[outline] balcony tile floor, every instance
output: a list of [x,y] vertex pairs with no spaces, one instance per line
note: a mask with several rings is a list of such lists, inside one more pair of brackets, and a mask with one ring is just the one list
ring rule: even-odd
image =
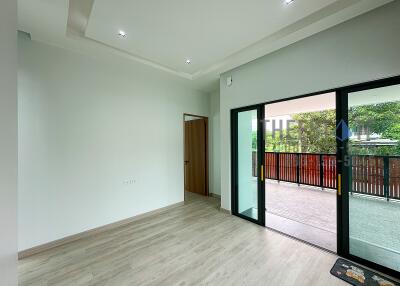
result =
[[319,188],[282,182],[278,183],[277,181],[267,180],[266,185],[266,226],[295,237],[330,250],[336,253],[336,195],[334,190],[322,190]]
[[[336,252],[336,194],[334,190],[323,190],[319,188],[269,180],[266,183],[266,226],[335,252]],[[400,271],[400,202],[392,201],[357,195],[352,195],[349,202],[350,220],[350,249],[352,253]]]
[[336,194],[335,190],[321,190],[321,188],[312,187],[281,182],[267,181],[266,184],[266,206],[267,212],[277,215],[314,227],[331,232],[336,233]]

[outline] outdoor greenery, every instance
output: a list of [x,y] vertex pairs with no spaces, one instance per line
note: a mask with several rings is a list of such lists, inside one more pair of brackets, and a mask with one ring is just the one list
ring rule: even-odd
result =
[[[270,152],[289,152],[320,153],[336,153],[336,114],[335,110],[326,110],[324,111],[296,114],[292,116],[293,121],[288,130],[283,122],[284,129],[272,131],[267,131],[265,135],[265,151]],[[394,154],[400,155],[400,102],[385,103],[353,107],[349,109],[349,127],[356,136],[360,132],[363,134],[379,134],[381,138],[394,140],[398,141],[396,146],[374,146],[364,147],[354,144],[349,144],[353,154],[373,154],[377,155]],[[253,136],[253,148],[256,149],[256,134],[254,131]],[[281,125],[277,121],[276,126]]]
[[336,147],[335,124],[335,110],[327,110],[325,111],[296,114],[291,117],[295,121],[291,124],[289,129],[284,129],[280,131],[275,131],[275,135],[270,131],[266,133],[266,151],[283,152],[323,153],[335,153]]
[[385,103],[370,105],[366,105],[354,107],[349,110],[349,126],[354,132],[358,132],[362,127],[367,134],[380,134],[381,138],[394,140],[398,141],[396,146],[384,146],[364,148],[355,146],[351,146],[352,150],[352,153],[361,154],[368,154],[383,155],[388,154],[395,155],[400,155],[400,102],[389,102]]

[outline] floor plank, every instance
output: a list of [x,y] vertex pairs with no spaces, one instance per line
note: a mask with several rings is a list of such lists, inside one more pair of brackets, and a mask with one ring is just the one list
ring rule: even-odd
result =
[[19,261],[19,285],[169,285],[344,285],[342,281],[330,275],[329,271],[336,260],[337,256],[241,219],[219,211],[219,200],[215,198],[205,198],[189,194],[184,205],[154,216],[148,217],[125,226],[46,251]]

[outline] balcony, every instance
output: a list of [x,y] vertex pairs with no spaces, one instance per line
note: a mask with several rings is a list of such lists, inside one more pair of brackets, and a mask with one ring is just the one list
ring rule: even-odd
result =
[[[336,156],[331,154],[274,153],[268,152],[265,154],[266,200],[266,225],[269,227],[332,251],[336,252],[336,184]],[[400,181],[399,177],[400,163],[400,157],[382,156],[370,156],[358,155],[351,157],[349,161],[352,167],[352,188],[349,199],[350,236],[353,253],[361,253],[365,258],[365,252],[372,256],[382,255],[382,260],[391,260],[395,261],[400,259],[400,238],[394,237],[391,232],[400,233],[400,192]],[[254,176],[257,170],[254,168]],[[388,262],[382,261],[383,265]]]
[[322,189],[318,187],[281,182],[274,180],[266,180],[265,185],[266,226],[292,236],[322,247],[329,250],[336,252],[336,241],[337,237],[336,218],[336,191],[329,189]]
[[[336,155],[332,154],[289,153],[279,152],[265,152],[265,178],[278,181],[293,183],[300,185],[315,186],[324,189],[337,189],[337,184]],[[352,186],[350,193],[355,193],[395,200],[400,200],[400,156],[394,156],[351,155],[345,163],[351,167],[351,175],[350,179]],[[253,151],[253,176],[257,177],[256,160],[256,153]]]

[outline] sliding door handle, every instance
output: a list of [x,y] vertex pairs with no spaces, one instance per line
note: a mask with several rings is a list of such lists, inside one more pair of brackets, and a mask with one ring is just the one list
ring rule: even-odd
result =
[[264,167],[262,164],[260,170],[261,173],[260,174],[261,180],[263,183],[264,179]]

